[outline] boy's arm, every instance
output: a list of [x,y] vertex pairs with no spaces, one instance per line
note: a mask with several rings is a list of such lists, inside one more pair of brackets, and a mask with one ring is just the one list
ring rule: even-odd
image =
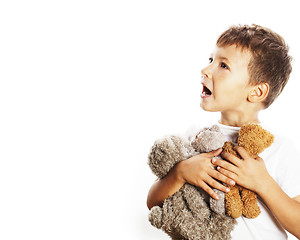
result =
[[300,239],[300,230],[299,226],[300,220],[300,195],[294,198],[290,198],[280,187],[276,182],[269,174],[263,160],[259,157],[253,158],[241,147],[237,147],[235,148],[243,159],[243,161],[231,154],[223,152],[222,157],[230,162],[222,160],[214,160],[215,164],[219,166],[218,169],[221,173],[231,178],[241,185],[257,193],[263,200],[283,227],[293,235]]
[[225,192],[229,190],[229,189],[217,181],[217,179],[230,185],[236,184],[230,178],[226,177],[222,174],[215,170],[212,164],[212,158],[216,157],[221,153],[222,149],[218,149],[209,153],[203,153],[192,157],[186,160],[180,162],[176,165],[173,168],[166,177],[155,182],[150,189],[148,194],[147,201],[147,205],[150,210],[154,206],[160,206],[165,199],[173,194],[179,190],[186,182],[196,186],[200,187],[208,193],[212,198],[218,199],[218,195],[213,191],[211,187],[218,189]]
[[[264,184],[265,186],[259,189],[258,193],[280,223],[284,228],[300,240],[300,229],[299,225],[300,221],[300,195],[294,198],[290,198],[280,187],[271,176],[268,181]],[[298,182],[294,184],[299,184]]]
[[184,185],[184,181],[180,178],[178,172],[179,164],[178,164],[173,167],[173,168],[168,174],[167,176],[162,179],[157,180],[151,187],[148,194],[147,201],[147,206],[150,210],[153,206],[161,206],[163,200],[170,196],[176,192]]

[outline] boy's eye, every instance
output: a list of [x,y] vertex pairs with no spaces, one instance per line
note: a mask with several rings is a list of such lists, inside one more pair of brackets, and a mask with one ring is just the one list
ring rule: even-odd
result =
[[213,62],[213,58],[209,58],[209,63],[212,63]]
[[228,69],[228,66],[223,62],[222,61],[220,65],[221,67],[222,68]]

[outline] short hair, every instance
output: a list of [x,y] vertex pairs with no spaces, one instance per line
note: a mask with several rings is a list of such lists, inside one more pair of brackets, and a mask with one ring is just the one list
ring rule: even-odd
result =
[[267,28],[257,25],[252,24],[251,26],[245,25],[241,25],[233,26],[221,34],[217,40],[216,46],[221,47],[235,45],[243,50],[249,50],[252,56],[248,66],[248,71],[250,78],[249,83],[252,85],[256,85],[262,83],[269,83],[269,94],[263,103],[264,103],[265,108],[269,107],[280,94],[284,88],[289,78],[292,68],[291,62],[292,60],[288,53],[289,49],[284,40],[280,35]]

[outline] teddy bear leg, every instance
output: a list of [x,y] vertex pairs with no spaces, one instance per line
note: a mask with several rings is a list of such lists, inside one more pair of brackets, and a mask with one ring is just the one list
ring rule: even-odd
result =
[[180,221],[180,225],[179,230],[178,228],[180,234],[183,238],[181,239],[196,240],[209,239],[210,231],[209,233],[208,225],[209,219],[206,219],[202,221],[195,217],[188,211],[184,211],[178,220]]
[[243,203],[243,215],[248,218],[256,218],[260,213],[261,212],[259,207],[257,203],[257,194],[245,188],[242,188],[241,186],[241,195]]
[[225,194],[225,203],[226,213],[230,216],[234,218],[237,218],[241,216],[242,215],[243,205],[239,192],[239,189],[237,185],[236,185],[232,187],[231,186],[229,192]]
[[203,221],[198,218],[192,214],[191,210],[186,206],[179,211],[178,212],[179,208],[175,207],[173,208],[177,209],[172,213],[176,215],[175,216],[175,217],[171,223],[166,225],[163,225],[162,228],[173,240],[196,240],[209,239],[207,238],[208,232],[207,227],[204,219]]
[[173,208],[176,209],[175,216],[176,216],[173,222],[174,232],[176,236],[181,236],[181,240],[196,240],[207,239],[208,234],[207,225],[208,220],[209,222],[211,212],[206,202],[205,202],[203,193],[196,188],[196,187],[189,184],[185,184],[180,190],[182,194],[181,198],[176,201],[176,205],[174,202]]
[[[204,231],[208,228],[203,225],[203,221],[194,215],[190,208],[187,205],[186,197],[183,193],[184,188],[181,188],[179,191],[165,200],[161,209],[162,211],[161,225],[161,229],[166,233],[174,240],[196,240],[207,239],[205,238],[200,238],[199,236],[208,233]],[[156,214],[156,219],[160,218]]]
[[185,208],[185,203],[183,199],[182,192],[180,189],[179,191],[174,194],[166,199],[164,201],[162,207],[156,206],[152,207],[149,213],[148,218],[151,224],[155,227],[162,230],[167,234],[173,239],[174,237],[174,239],[182,237],[178,232],[178,225],[177,218]]
[[236,219],[224,214],[218,214],[214,212],[213,211],[208,225],[208,230],[206,230],[210,233],[209,235],[210,237],[206,239],[215,240],[230,240],[231,238],[231,233],[234,228],[235,224],[237,223]]

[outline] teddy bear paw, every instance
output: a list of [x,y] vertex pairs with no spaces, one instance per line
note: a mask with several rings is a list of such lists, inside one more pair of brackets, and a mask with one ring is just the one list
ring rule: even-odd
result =
[[151,224],[155,227],[159,229],[162,227],[162,209],[160,207],[156,206],[154,206],[151,210],[149,214],[148,218]]
[[210,206],[211,210],[212,210],[216,213],[224,215],[225,213],[225,196],[224,192],[221,191],[217,189],[213,189],[213,190],[217,195],[218,193],[219,199],[220,200],[218,200],[211,198],[210,199]]

